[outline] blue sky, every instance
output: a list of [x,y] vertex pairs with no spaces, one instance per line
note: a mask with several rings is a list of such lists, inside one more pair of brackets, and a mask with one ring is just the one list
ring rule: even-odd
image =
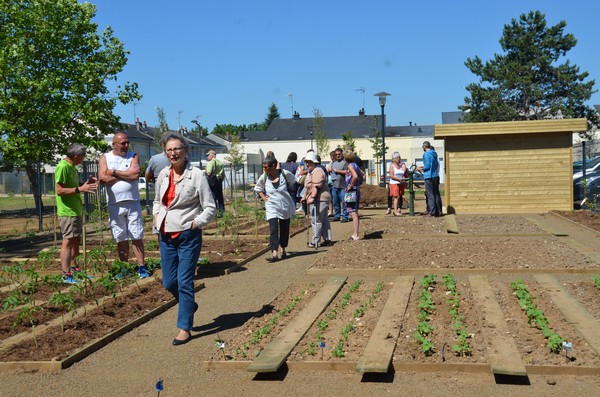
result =
[[[353,116],[364,106],[367,114],[380,114],[380,108],[375,93],[385,91],[391,94],[385,107],[388,125],[429,124],[441,123],[441,112],[454,110],[465,101],[465,86],[477,79],[464,65],[466,59],[477,55],[485,61],[501,51],[499,43],[503,26],[521,14],[534,10],[543,11],[550,26],[562,20],[567,22],[566,32],[574,34],[579,43],[566,57],[588,73],[600,88],[600,53],[598,49],[600,2],[593,0],[554,1],[502,0],[377,1],[279,0],[232,1],[172,0],[95,0],[97,11],[95,20],[101,30],[110,25],[131,53],[127,67],[119,76],[119,82],[136,81],[144,97],[137,105],[117,106],[116,112],[124,122],[133,122],[135,115],[152,126],[157,125],[156,105],[164,108],[170,128],[193,127],[191,120],[196,119],[210,130],[217,124],[247,124],[263,121],[271,104],[276,104],[283,118],[291,118],[292,108],[303,117],[312,117],[314,108],[319,108],[324,116]],[[589,104],[600,104],[600,94],[595,93]]]

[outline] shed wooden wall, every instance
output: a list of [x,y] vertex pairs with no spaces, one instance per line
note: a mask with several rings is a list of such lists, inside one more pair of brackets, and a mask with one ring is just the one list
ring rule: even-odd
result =
[[553,210],[571,210],[573,206],[572,175],[572,132],[551,132],[553,133],[483,135],[467,136],[445,136],[446,164],[445,205],[453,206],[457,212],[535,212]]

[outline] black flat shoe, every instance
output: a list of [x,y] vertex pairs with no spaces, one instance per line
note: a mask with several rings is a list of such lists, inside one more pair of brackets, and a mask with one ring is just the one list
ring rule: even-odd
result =
[[199,306],[198,303],[195,302],[194,305],[195,303],[194,309],[194,313],[198,310]]
[[190,335],[186,340],[173,339],[172,344],[174,346],[178,346],[183,345],[187,343],[192,339],[191,334]]
[[288,254],[286,253],[282,253],[281,257],[282,261],[283,259],[287,259],[288,258]]
[[278,261],[280,259],[277,257],[269,257],[265,259],[267,260],[267,262],[273,263]]

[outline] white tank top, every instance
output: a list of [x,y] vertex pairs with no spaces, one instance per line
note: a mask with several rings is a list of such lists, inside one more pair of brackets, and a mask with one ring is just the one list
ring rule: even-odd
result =
[[[394,174],[393,176],[397,178],[403,178],[405,173],[402,168],[402,163],[403,165],[402,161],[400,164],[400,168],[396,168],[393,164],[392,166],[394,169]],[[401,182],[394,180],[390,178],[389,184],[400,184]]]
[[[124,201],[139,201],[140,198],[137,178],[135,181],[128,181],[120,180],[113,184],[106,187],[108,203],[112,204]],[[115,155],[112,151],[104,154],[107,164],[108,169],[124,171],[128,170],[135,155],[133,152],[129,152],[123,157]]]

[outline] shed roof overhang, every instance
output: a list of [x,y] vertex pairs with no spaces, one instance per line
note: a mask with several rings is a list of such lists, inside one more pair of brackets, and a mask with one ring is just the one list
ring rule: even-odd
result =
[[435,139],[449,137],[463,137],[479,135],[531,134],[536,133],[569,132],[574,133],[588,130],[587,121],[584,117],[575,119],[561,119],[499,122],[448,124],[438,124],[434,125],[434,135]]

